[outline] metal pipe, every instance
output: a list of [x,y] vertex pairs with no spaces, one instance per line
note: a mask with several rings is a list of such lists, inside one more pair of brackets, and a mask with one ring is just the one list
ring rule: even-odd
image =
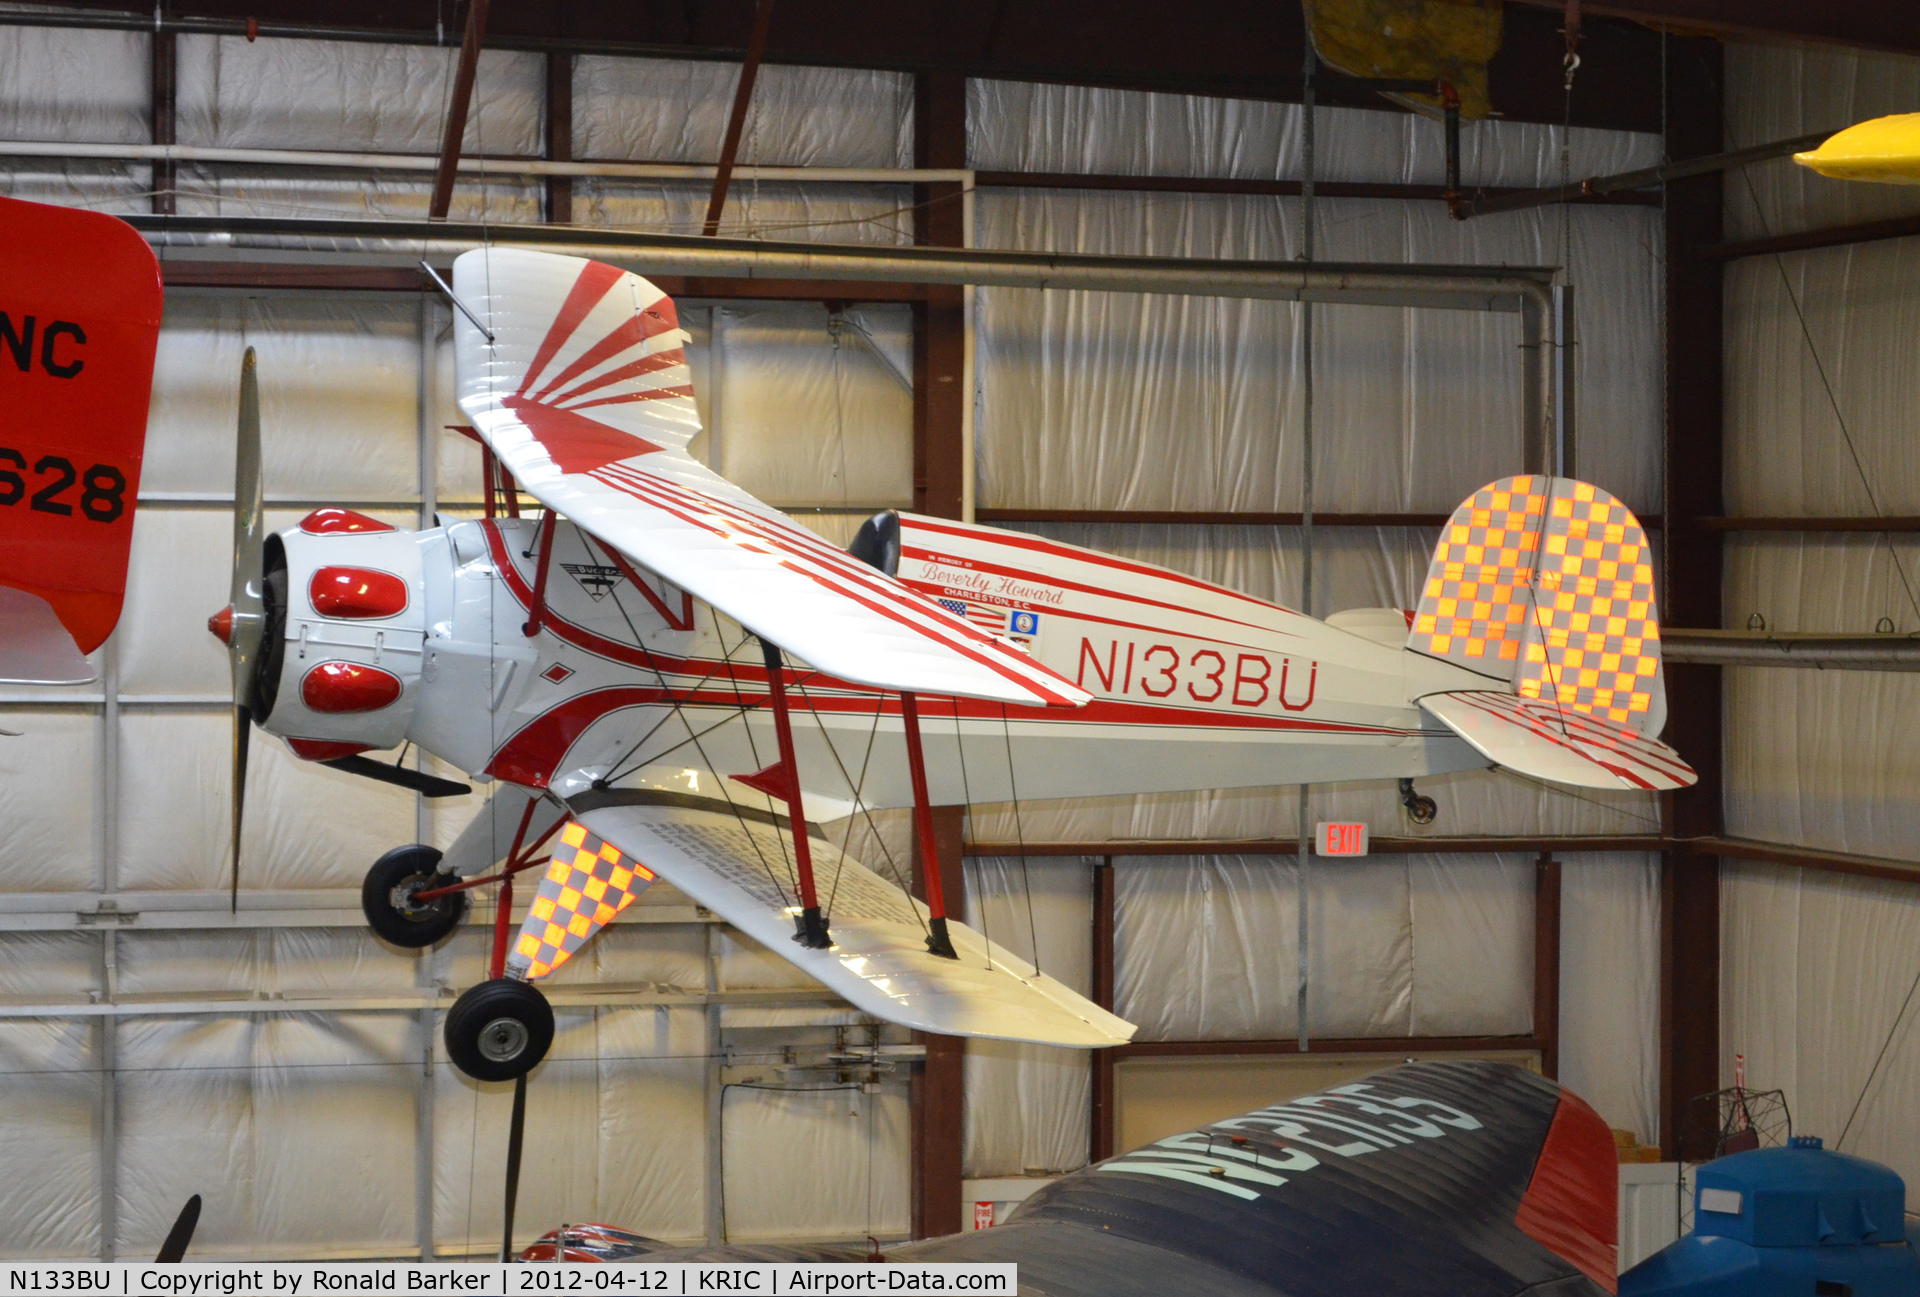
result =
[[740,278],[855,280],[1087,291],[1158,292],[1185,295],[1511,312],[1530,299],[1543,314],[1551,307],[1552,268],[1227,260],[794,243],[535,225],[483,225],[450,222],[151,216],[127,217],[157,247],[354,255],[359,261],[383,257],[411,267],[422,256],[441,260],[484,245],[532,247],[636,267],[645,273]]
[[[442,163],[438,155],[307,150],[238,148],[168,144],[127,144],[25,141],[0,141],[0,157],[25,157],[328,168],[368,171],[436,172]],[[557,160],[537,158],[459,156],[455,167],[460,174],[530,177],[561,177],[712,182],[720,169],[712,164]],[[975,173],[969,169],[788,166],[735,166],[730,174],[740,180],[865,184],[971,183]]]
[[1662,628],[1661,654],[1664,661],[1711,665],[1839,670],[1920,671],[1920,635],[1885,634],[1784,633]]
[[1661,185],[1670,181],[1742,167],[1818,147],[1835,132],[1827,131],[1719,154],[1705,156],[1608,176],[1594,177],[1565,185],[1528,190],[1463,202],[1455,213],[1461,218],[1525,209]]

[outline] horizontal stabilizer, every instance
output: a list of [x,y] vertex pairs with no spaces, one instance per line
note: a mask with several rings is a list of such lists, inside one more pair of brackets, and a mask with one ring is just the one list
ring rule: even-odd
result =
[[1489,760],[1516,773],[1563,784],[1606,789],[1670,790],[1693,785],[1698,776],[1670,746],[1633,730],[1551,702],[1492,691],[1466,691],[1428,695],[1419,700],[1422,707]]
[[757,809],[675,793],[625,789],[583,794],[571,802],[576,821],[639,866],[651,871],[810,975],[864,1013],[922,1031],[1082,1048],[1112,1047],[1128,1042],[1135,1028],[951,918],[947,929],[960,958],[949,960],[926,951],[927,910],[900,887],[844,855],[819,835],[812,839],[813,860],[834,943],[827,949],[809,949],[795,942],[793,853],[784,818]]
[[0,587],[0,683],[19,684],[72,685],[92,682],[97,676],[50,603],[34,594],[8,587]]

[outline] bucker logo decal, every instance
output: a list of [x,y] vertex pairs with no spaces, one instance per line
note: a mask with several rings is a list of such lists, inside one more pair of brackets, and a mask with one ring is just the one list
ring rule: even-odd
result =
[[595,603],[600,602],[619,585],[623,575],[617,567],[592,564],[563,563],[559,565],[574,578]]
[[[1206,1130],[1170,1137],[1097,1166],[1096,1171],[1173,1179],[1249,1201],[1263,1197],[1260,1187],[1275,1188],[1287,1183],[1288,1175],[1313,1171],[1327,1156],[1358,1157],[1447,1135],[1449,1129],[1466,1131],[1482,1129],[1480,1120],[1443,1102],[1415,1096],[1396,1097],[1379,1094],[1372,1085],[1356,1082],[1211,1125]],[[1255,1146],[1241,1131],[1257,1132],[1280,1146]]]

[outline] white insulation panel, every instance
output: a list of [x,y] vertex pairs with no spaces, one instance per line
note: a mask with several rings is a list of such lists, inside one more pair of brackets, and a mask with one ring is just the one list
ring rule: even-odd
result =
[[[475,453],[456,435],[445,304],[408,295],[176,291],[167,297],[125,618],[101,669],[123,700],[110,727],[97,703],[8,708],[0,748],[0,892],[222,892],[230,876],[227,672],[203,619],[225,600],[239,356],[259,350],[268,498],[347,501],[408,526],[427,492],[450,508],[478,497]],[[199,1256],[416,1255],[422,1216],[442,1255],[497,1248],[509,1087],[467,1083],[439,1055],[438,1023],[419,1011],[285,1010],[0,1022],[1,1136],[0,1250],[10,1256],[148,1256],[187,1194],[206,1195]],[[553,1056],[533,1081],[518,1225],[523,1241],[564,1220],[610,1220],[672,1242],[805,1239],[897,1236],[907,1230],[909,1118],[899,1073],[877,1089],[718,1084],[710,1040],[829,1039],[859,1019],[839,1005],[564,1007]],[[1300,460],[1298,307],[1216,300],[990,290],[977,295],[975,423],[981,503],[1057,508],[1295,509]],[[843,544],[864,508],[909,502],[912,488],[911,315],[904,306],[686,302],[708,456],[769,500],[836,511],[796,516]],[[1321,1035],[1523,1033],[1531,1028],[1532,864],[1526,857],[1411,855],[1313,869],[1311,1023]],[[1519,394],[1513,317],[1319,308],[1315,327],[1320,509],[1441,511],[1518,463]],[[357,929],[140,930],[0,934],[0,995],[13,1002],[405,996],[482,977],[486,933],[475,923],[430,956],[400,955]],[[1293,1026],[1293,866],[1284,859],[1121,858],[1120,997],[1151,1038],[1289,1035]],[[195,145],[431,152],[437,145],[451,50],[181,37],[180,140]],[[978,81],[970,87],[971,162],[982,167],[1290,178],[1298,167],[1297,107]],[[1562,1073],[1614,1123],[1653,1138],[1657,874],[1647,859],[1567,860]],[[1637,208],[1572,212],[1570,261],[1581,295],[1580,451],[1585,473],[1643,510],[1659,502],[1658,216]],[[422,808],[409,794],[295,761],[277,741],[255,739],[240,883],[247,890],[355,889],[371,859],[418,836],[447,843],[487,791]],[[1248,198],[1001,190],[976,199],[982,247],[1288,258],[1299,249],[1298,203]],[[145,141],[144,35],[0,28],[0,137]],[[911,162],[912,81],[899,73],[767,67],[743,139],[743,163],[887,167]],[[971,1177],[1067,1171],[1085,1162],[1092,1086],[1083,1055],[979,1044],[966,1058],[966,1168]],[[737,75],[729,65],[583,57],[575,63],[575,157],[709,162]],[[1293,836],[1295,789],[972,808],[975,841]],[[556,990],[617,987],[635,997],[810,988],[785,962],[729,935],[693,925],[619,924],[555,978]],[[1092,890],[1088,859],[970,860],[967,917],[1071,987],[1089,988]],[[1456,226],[1436,206],[1341,200],[1322,203],[1320,256],[1555,264],[1558,221],[1533,213]],[[427,177],[183,165],[182,212],[420,216]],[[1269,599],[1298,599],[1301,538],[1287,528],[1035,527],[1034,531],[1191,571]],[[1427,781],[1443,834],[1641,832],[1658,818],[1651,798],[1570,795],[1504,775],[1465,774]],[[736,181],[724,228],[773,238],[896,244],[911,239],[910,188]],[[1322,531],[1316,539],[1315,610],[1411,604],[1434,537],[1423,530]],[[1424,182],[1440,174],[1439,128],[1401,113],[1324,110],[1323,176]],[[488,51],[465,144],[474,151],[537,153],[543,137],[540,57]],[[127,212],[147,210],[147,165],[43,161],[0,171],[0,192]],[[698,228],[704,184],[579,181],[575,220],[666,231]],[[1467,174],[1476,184],[1540,184],[1558,176],[1558,131],[1486,122],[1468,131]],[[1406,832],[1391,783],[1315,790],[1311,814]],[[539,186],[495,179],[456,190],[455,218],[539,219]],[[1658,157],[1651,137],[1574,131],[1574,168],[1617,171]],[[880,816],[882,834],[904,861],[904,819]],[[718,1186],[706,1179],[709,1134],[722,1152]],[[663,883],[645,903],[685,904]]]

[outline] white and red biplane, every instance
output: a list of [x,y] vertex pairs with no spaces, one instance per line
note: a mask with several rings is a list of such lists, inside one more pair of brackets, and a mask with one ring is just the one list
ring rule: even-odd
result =
[[[374,930],[403,946],[432,945],[460,920],[471,887],[501,881],[491,979],[463,993],[445,1024],[450,1057],[480,1080],[521,1077],[545,1055],[554,1019],[533,983],[563,962],[659,874],[871,1015],[931,1032],[1094,1048],[1125,1042],[1133,1028],[950,918],[933,869],[924,903],[836,848],[814,824],[874,808],[913,808],[924,858],[933,859],[933,804],[1399,778],[1416,819],[1432,805],[1410,791],[1414,777],[1489,765],[1589,788],[1669,789],[1693,782],[1693,771],[1656,737],[1666,714],[1650,550],[1636,518],[1606,491],[1568,479],[1511,477],[1463,502],[1443,534],[1417,610],[1360,610],[1321,620],[1168,570],[993,527],[884,512],[843,552],[704,467],[686,449],[700,428],[674,304],[643,278],[588,260],[497,248],[466,253],[454,264],[458,396],[488,463],[490,516],[411,533],[344,509],[322,509],[280,534],[262,536],[252,359],[244,377],[233,606],[212,620],[233,655],[241,776],[249,718],[306,757],[439,793],[466,789],[360,756],[408,741],[500,788],[448,851],[401,846],[372,867],[363,897]],[[512,876],[542,868],[526,921],[510,932]],[[516,517],[520,491],[545,506],[539,519]]]

